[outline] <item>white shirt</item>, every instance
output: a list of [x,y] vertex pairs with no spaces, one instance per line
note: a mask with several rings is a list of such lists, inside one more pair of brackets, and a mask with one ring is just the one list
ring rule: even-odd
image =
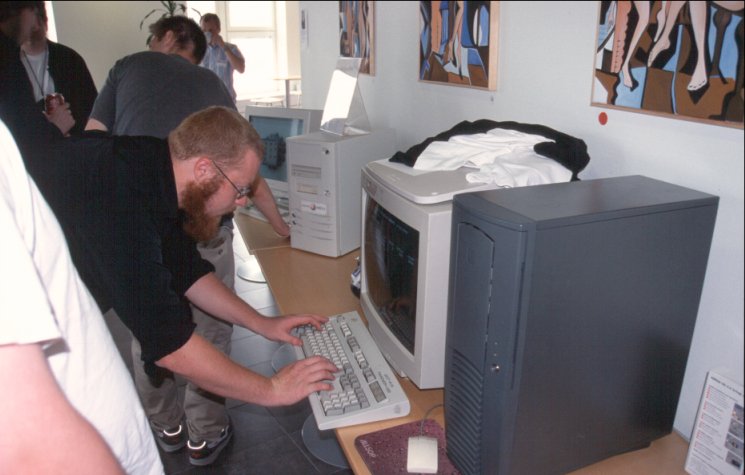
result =
[[36,55],[27,54],[21,50],[21,60],[26,70],[33,89],[35,100],[38,102],[47,95],[55,92],[55,85],[53,79],[50,75],[48,69],[48,49],[44,52]]
[[571,181],[571,171],[554,160],[540,155],[534,152],[534,144],[553,140],[540,136],[507,129],[496,128],[483,133],[453,136],[447,141],[434,141],[419,155],[413,168],[419,170],[453,170],[463,167],[478,169],[466,175],[466,179],[472,183],[481,183],[494,184],[500,187],[514,187]]
[[14,141],[4,124],[0,121],[0,227],[3,231],[0,260],[0,345],[41,343],[55,378],[70,402],[99,432],[109,445],[128,474],[158,475],[164,472],[150,428],[129,374],[93,298],[81,280],[73,264],[59,224],[31,178],[27,174]]

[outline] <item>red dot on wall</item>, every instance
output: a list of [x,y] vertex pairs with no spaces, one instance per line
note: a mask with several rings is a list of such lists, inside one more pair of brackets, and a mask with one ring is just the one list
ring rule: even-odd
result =
[[608,118],[607,114],[605,112],[601,112],[598,117],[598,120],[601,125],[606,125]]

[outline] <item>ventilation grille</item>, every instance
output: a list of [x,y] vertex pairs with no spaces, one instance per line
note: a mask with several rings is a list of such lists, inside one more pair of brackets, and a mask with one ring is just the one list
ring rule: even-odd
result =
[[457,351],[452,351],[452,364],[448,371],[448,380],[446,384],[446,396],[447,404],[446,411],[447,419],[446,423],[447,427],[446,435],[448,456],[460,471],[465,474],[476,474],[481,473],[481,450],[483,415],[482,407],[483,385],[483,379],[479,371],[471,364]]

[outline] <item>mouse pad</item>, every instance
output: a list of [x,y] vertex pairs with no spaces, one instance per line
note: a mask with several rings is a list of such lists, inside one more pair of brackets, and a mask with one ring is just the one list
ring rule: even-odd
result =
[[[421,421],[417,421],[358,436],[355,440],[355,446],[370,471],[374,475],[406,474],[408,441],[409,437],[420,435]],[[446,454],[444,431],[436,421],[428,419],[424,421],[423,435],[438,438],[438,474],[447,475],[459,475],[459,471],[453,466]]]

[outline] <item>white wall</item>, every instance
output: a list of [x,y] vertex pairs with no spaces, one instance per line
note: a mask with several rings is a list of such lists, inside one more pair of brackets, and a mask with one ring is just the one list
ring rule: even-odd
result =
[[[419,2],[375,2],[376,42],[375,48],[376,76],[361,76],[360,85],[372,126],[396,128],[398,150],[403,150],[462,121],[483,118],[543,124],[587,141],[591,158],[589,166],[579,177],[585,179],[620,175],[641,174],[720,196],[720,205],[704,290],[674,429],[689,438],[707,370],[722,366],[743,378],[743,187],[743,130],[590,106],[594,59],[595,26],[598,18],[598,2],[501,2],[497,92],[488,92],[418,82],[418,52]],[[338,2],[300,1],[308,16],[309,46],[302,51],[303,107],[323,108],[330,79],[338,54]],[[605,111],[609,121],[604,127],[598,123],[598,114]]]
[[[76,50],[86,61],[98,89],[102,87],[110,69],[115,61],[129,54],[145,50],[149,25],[157,21],[165,10],[160,1],[96,1],[52,1],[58,41]],[[287,1],[287,43],[289,69],[286,74],[293,76],[300,75],[299,66],[299,13],[297,0]],[[142,31],[139,26],[144,17],[154,10],[158,10],[144,21]]]
[[154,9],[164,9],[159,1],[130,1],[124,2],[102,1],[95,2],[85,1],[53,1],[53,5],[58,41],[76,50],[85,59],[98,90],[102,87],[110,69],[115,61],[126,55],[146,49],[146,40],[149,34],[148,26],[160,18],[161,13],[157,12],[151,15],[140,30],[139,25],[143,18]]

